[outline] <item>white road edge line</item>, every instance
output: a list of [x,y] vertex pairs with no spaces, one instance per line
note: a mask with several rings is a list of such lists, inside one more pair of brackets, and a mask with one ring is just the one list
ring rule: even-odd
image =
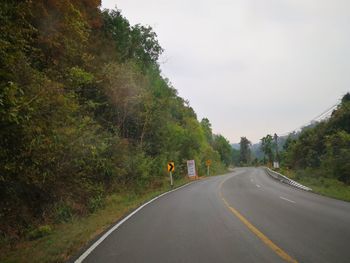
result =
[[175,191],[176,191],[188,185],[193,183],[194,182],[190,182],[182,186],[169,191],[157,196],[139,207],[115,225],[108,231],[103,235],[93,244],[76,260],[75,259],[75,263],[80,263],[99,245],[114,231],[118,228],[125,222],[129,219],[139,211],[146,206],[151,203],[163,196]]
[[257,184],[256,185],[259,189],[261,186]]
[[279,197],[284,200],[292,203],[296,203],[296,202],[288,199],[281,196]]

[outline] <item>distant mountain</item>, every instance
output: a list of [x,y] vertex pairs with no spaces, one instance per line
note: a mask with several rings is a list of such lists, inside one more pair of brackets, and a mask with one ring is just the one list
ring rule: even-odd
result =
[[235,143],[231,144],[231,147],[237,150],[241,149],[240,148],[240,144],[238,143]]
[[255,158],[259,159],[259,160],[263,159],[264,155],[264,154],[261,150],[261,143],[259,142],[260,143],[256,143],[251,145],[251,149],[252,157]]
[[[253,160],[255,158],[259,160],[261,160],[264,158],[264,154],[261,149],[261,142],[259,142],[251,145],[250,149],[251,149],[252,156]],[[291,134],[284,136],[282,136],[278,137],[278,147],[279,151],[283,151],[283,147],[289,135],[293,138],[297,138],[299,135],[299,133],[291,133]],[[238,143],[234,143],[230,145],[233,149],[240,150],[240,144]],[[304,127],[306,128],[310,128],[311,124],[310,126]]]
[[[253,144],[252,143],[251,149],[251,153],[252,151],[253,158],[257,158],[257,159],[261,160],[264,158],[264,154],[261,149],[261,142]],[[281,151],[283,150],[283,147],[286,142],[286,141],[289,135],[284,136],[282,136],[278,137],[278,150]],[[294,138],[298,136],[298,134],[294,133],[292,134],[290,134],[291,137]]]

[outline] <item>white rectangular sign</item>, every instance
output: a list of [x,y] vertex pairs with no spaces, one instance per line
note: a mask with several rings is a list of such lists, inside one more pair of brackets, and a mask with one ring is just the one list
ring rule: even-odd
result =
[[275,169],[276,167],[278,170],[279,166],[279,162],[274,161],[273,165]]
[[187,163],[188,172],[188,176],[193,177],[191,176],[196,176],[195,163],[195,161],[193,160],[188,160]]

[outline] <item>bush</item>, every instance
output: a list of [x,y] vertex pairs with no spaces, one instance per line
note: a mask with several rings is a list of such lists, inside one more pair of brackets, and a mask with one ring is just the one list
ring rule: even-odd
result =
[[347,184],[350,184],[350,134],[344,131],[340,131],[330,136],[326,136],[326,153],[322,159],[322,168],[327,171],[328,171],[331,176]]
[[104,199],[102,195],[98,195],[94,197],[89,199],[88,205],[88,209],[90,213],[92,213],[96,211],[104,206]]
[[47,225],[42,225],[44,226],[39,226],[39,227],[33,230],[28,233],[28,239],[30,240],[34,240],[48,235],[51,234],[52,230],[51,226]]
[[61,202],[57,204],[56,203],[54,210],[54,212],[55,222],[59,223],[60,222],[67,222],[70,220],[71,220],[73,213],[72,214],[72,209],[67,203]]
[[[30,225],[45,224],[45,220],[51,219],[56,222],[70,221],[73,215],[84,215],[103,207],[103,197],[112,192],[116,192],[127,186],[134,190],[147,188],[166,174],[166,162],[172,160],[176,163],[175,178],[186,173],[186,160],[194,159],[200,175],[205,173],[204,160],[211,159],[213,163],[211,168],[213,173],[224,168],[223,162],[228,166],[230,159],[230,148],[227,140],[218,136],[213,150],[213,136],[208,119],[201,125],[189,103],[180,97],[169,81],[162,76],[157,60],[162,51],[151,28],[138,25],[132,27],[119,11],[99,10],[99,1],[59,1],[4,1],[0,1],[0,27],[2,34],[0,52],[0,234],[20,237]],[[53,24],[48,30],[41,25],[49,20]],[[31,236],[40,235],[40,231],[34,231]]]

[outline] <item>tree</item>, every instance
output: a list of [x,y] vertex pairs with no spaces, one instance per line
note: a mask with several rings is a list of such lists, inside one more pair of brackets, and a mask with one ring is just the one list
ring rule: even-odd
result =
[[150,26],[145,26],[138,24],[131,27],[129,21],[124,17],[122,15],[120,10],[107,10],[109,9],[103,11],[103,15],[105,27],[104,26],[105,33],[115,41],[115,46],[121,62],[132,60],[136,61],[137,63],[143,71],[151,67],[158,68],[158,59],[163,51],[162,47],[159,45],[156,34]]
[[336,133],[326,137],[326,153],[322,156],[322,160],[321,167],[330,173],[330,175],[347,184],[350,184],[350,134],[344,131],[339,131]]
[[235,166],[239,166],[240,158],[240,151],[236,149],[232,148],[232,162]]
[[261,139],[261,149],[264,153],[264,159],[266,155],[270,164],[271,163],[273,162],[273,137],[269,134],[267,135]]
[[213,142],[213,137],[211,124],[209,120],[210,119],[204,118],[201,121],[201,125],[204,132],[206,138],[209,143],[212,144]]
[[286,141],[282,155],[282,163],[292,169],[311,169],[320,176],[331,177],[350,185],[349,165],[350,131],[350,94],[348,93],[343,96],[340,104],[332,113],[329,119],[319,122],[313,124],[303,128],[298,134],[291,134]]
[[251,149],[250,151],[251,142],[245,137],[241,137],[240,144],[240,163],[243,165],[249,165],[251,161]]
[[341,101],[343,105],[344,104],[350,102],[350,93],[348,93],[350,92],[346,93],[343,97]]
[[[166,161],[173,160],[176,164],[175,177],[186,174],[186,160],[192,159],[196,160],[199,175],[205,173],[205,160],[212,160],[211,172],[222,172],[231,162],[232,153],[228,141],[221,135],[215,136],[215,145],[209,119],[198,121],[196,114],[187,101],[180,97],[168,79],[164,78],[159,69],[158,59],[163,50],[159,45],[156,34],[151,27],[139,25],[132,26],[119,10],[99,10],[100,0],[59,0],[39,1],[4,1],[0,2],[0,165],[0,235],[19,237],[28,230],[28,226],[68,219],[67,215],[84,215],[101,206],[105,196],[126,186],[135,190],[144,189],[163,180]],[[66,211],[64,217],[59,211]]]
[[213,147],[220,155],[221,161],[227,166],[229,166],[232,162],[232,148],[230,144],[226,138],[221,135],[215,135],[213,141]]

